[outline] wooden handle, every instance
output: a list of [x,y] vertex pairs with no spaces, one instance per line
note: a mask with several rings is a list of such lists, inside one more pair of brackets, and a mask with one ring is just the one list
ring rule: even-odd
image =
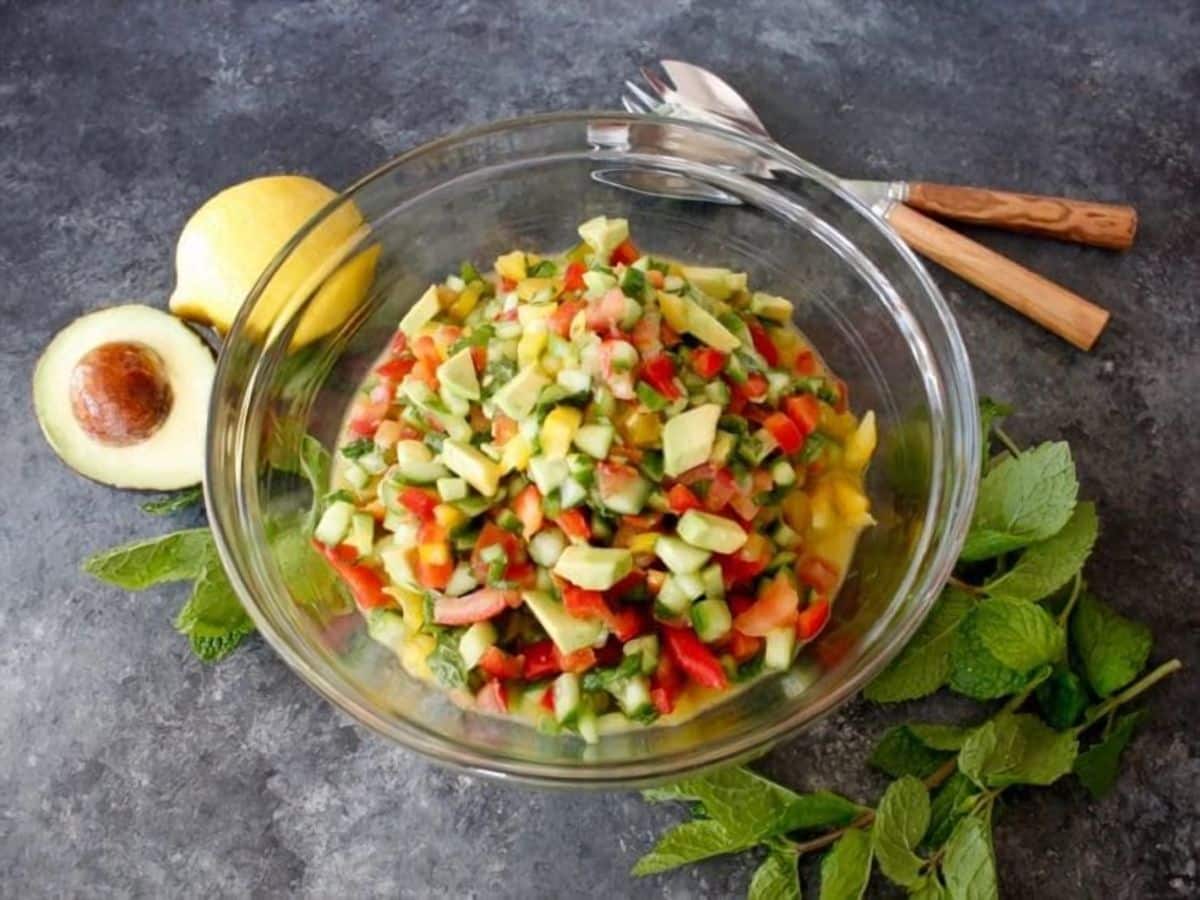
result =
[[918,252],[943,266],[1082,350],[1090,350],[1108,322],[1109,313],[1081,297],[977,243],[897,202],[887,214],[888,220],[904,240]]
[[909,184],[905,203],[931,214],[977,224],[1036,234],[1068,241],[1114,249],[1127,249],[1133,242],[1138,220],[1136,210],[1131,206],[1095,203],[1062,198],[932,183],[915,182]]

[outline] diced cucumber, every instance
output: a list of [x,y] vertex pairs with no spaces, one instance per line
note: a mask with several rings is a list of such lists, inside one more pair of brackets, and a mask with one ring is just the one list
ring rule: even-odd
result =
[[566,538],[558,528],[547,528],[534,535],[529,544],[529,554],[538,565],[549,568],[554,566],[566,546]]
[[605,507],[617,513],[627,515],[639,515],[652,489],[651,483],[640,476],[632,476],[618,488],[600,492],[600,498]]
[[677,618],[683,616],[688,611],[692,599],[679,583],[675,575],[668,575],[665,580],[656,599],[656,605],[663,610],[668,618]]
[[590,590],[607,590],[630,573],[633,568],[632,553],[626,548],[607,548],[573,545],[563,551],[555,567],[555,574],[580,587]]
[[378,475],[385,471],[388,466],[381,452],[377,449],[360,457],[356,460],[357,464],[366,471],[369,475]]
[[488,498],[477,495],[473,495],[458,501],[455,501],[453,505],[461,512],[469,518],[473,518],[488,510],[491,506],[491,502]]
[[580,681],[577,674],[570,672],[564,672],[557,677],[553,683],[553,694],[555,718],[562,725],[572,724],[578,717],[581,707],[581,698]]
[[674,580],[681,591],[687,596],[689,600],[695,600],[705,595],[705,587],[703,579],[701,575],[697,573],[680,573],[667,576]]
[[366,556],[373,550],[374,542],[375,520],[370,514],[355,512],[351,519],[349,536],[343,540],[355,549],[359,556]]
[[365,488],[370,479],[369,473],[356,462],[349,462],[343,469],[342,473],[345,480],[353,487],[357,490],[361,490]]
[[454,416],[466,416],[470,410],[470,401],[460,396],[443,383],[439,390],[439,396],[448,412]]
[[594,711],[590,707],[586,707],[581,710],[577,720],[576,727],[582,739],[588,744],[594,744],[598,743],[599,737],[599,729],[597,717]]
[[468,494],[468,485],[464,479],[456,477],[445,477],[436,479],[436,485],[439,496],[444,502],[451,502],[465,499]]
[[774,670],[786,670],[791,666],[796,644],[795,629],[790,625],[777,628],[767,633],[765,641],[764,666]]
[[724,574],[719,564],[713,563],[701,571],[700,575],[704,588],[704,595],[710,599],[724,599],[725,591]]
[[595,463],[591,457],[580,453],[571,453],[567,458],[569,477],[585,487],[591,486],[594,480],[595,468]]
[[793,317],[793,307],[790,301],[782,297],[770,295],[762,292],[756,292],[751,296],[750,310],[753,314],[762,318],[777,322],[787,322]]
[[554,459],[540,455],[530,458],[528,465],[528,473],[544,498],[559,487],[568,476],[568,467],[565,459]]
[[371,611],[366,618],[366,626],[368,635],[375,641],[389,648],[398,655],[402,650],[407,638],[407,632],[402,615],[398,611],[389,609],[377,609]]
[[478,583],[469,564],[465,563],[460,563],[453,572],[445,587],[445,593],[451,596],[461,596],[471,591],[477,587]]
[[615,372],[626,372],[631,370],[637,365],[639,358],[636,348],[628,342],[623,340],[610,340],[608,344],[611,368]]
[[458,645],[459,652],[467,669],[474,668],[488,648],[494,645],[498,637],[496,627],[489,621],[483,621],[472,624],[460,637]]
[[799,534],[786,524],[785,522],[781,521],[773,532],[772,537],[775,543],[781,547],[790,549],[798,546],[801,540]]
[[591,377],[587,372],[577,368],[562,368],[556,375],[557,384],[568,391],[570,395],[584,393],[590,389],[591,383]]
[[729,608],[723,599],[706,599],[695,602],[691,609],[691,619],[697,636],[706,643],[716,641],[728,634],[732,627],[732,616]]
[[390,581],[398,585],[420,588],[409,560],[409,545],[395,545],[382,549],[379,553],[379,558]]
[[599,297],[612,288],[617,286],[617,280],[614,275],[599,271],[588,271],[583,273],[582,278],[586,287],[586,296],[593,298]]
[[625,643],[623,647],[623,655],[628,657],[641,653],[641,670],[643,674],[650,674],[656,669],[659,659],[659,643],[657,635],[649,634],[634,638]]
[[433,483],[440,478],[445,478],[450,474],[445,467],[435,460],[431,451],[424,443],[413,440],[404,440],[396,444],[396,463],[392,470],[406,483],[425,484]]
[[673,573],[693,573],[701,569],[709,559],[711,555],[709,551],[699,549],[688,544],[679,538],[664,535],[659,537],[656,543],[654,552],[666,565]]
[[343,500],[339,500],[330,505],[323,514],[314,532],[314,537],[322,543],[332,547],[340,544],[350,530],[352,517],[355,512],[355,507],[350,503]]
[[613,440],[615,432],[613,426],[602,424],[582,425],[576,432],[573,439],[574,444],[581,450],[597,460],[602,460],[607,456]]
[[587,493],[586,488],[577,481],[571,478],[567,478],[562,483],[559,489],[560,504],[562,509],[567,509],[582,503],[586,497]]
[[771,453],[779,447],[778,443],[772,434],[765,427],[755,431],[753,436],[758,443],[742,442],[743,446],[739,446],[739,451],[748,462],[753,465],[759,464]]
[[693,546],[719,553],[728,554],[736,552],[746,543],[748,536],[740,526],[732,520],[693,509],[688,509],[680,519],[677,526],[677,531],[684,541]]
[[501,340],[515,340],[520,338],[523,328],[518,321],[497,321],[494,326],[496,337]]
[[650,695],[649,683],[645,676],[638,675],[627,680],[619,687],[617,698],[620,707],[628,717],[635,719],[641,718],[652,712],[654,708]]
[[771,402],[778,402],[779,398],[789,392],[792,380],[790,375],[781,371],[773,370],[767,372],[768,388],[768,397]]
[[795,483],[796,479],[796,472],[794,468],[787,460],[781,459],[774,463],[771,469],[772,478],[775,484],[781,486],[789,486]]

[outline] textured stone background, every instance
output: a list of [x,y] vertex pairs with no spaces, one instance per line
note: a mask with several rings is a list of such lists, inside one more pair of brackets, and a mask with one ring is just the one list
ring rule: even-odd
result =
[[[172,243],[189,212],[220,187],[259,173],[302,170],[339,185],[415,143],[470,124],[535,111],[615,104],[619,80],[661,54],[712,65],[744,90],[782,141],[838,171],[1000,185],[1136,203],[1143,216],[1137,248],[1124,255],[991,233],[986,242],[1107,305],[1115,320],[1094,354],[1081,355],[941,271],[935,274],[959,316],[983,390],[1022,404],[1013,429],[1024,438],[1068,437],[1076,449],[1086,493],[1098,499],[1105,527],[1090,578],[1115,604],[1148,620],[1159,640],[1156,656],[1180,655],[1191,668],[1152,697],[1152,721],[1128,755],[1128,770],[1114,797],[1092,806],[1074,784],[1014,796],[998,827],[998,854],[1007,897],[1196,897],[1200,770],[1196,724],[1198,461],[1200,165],[1200,7],[1193,1],[1011,3],[790,2],[452,3],[260,2],[85,4],[0,0],[0,456],[9,460],[0,534],[0,896],[254,895],[525,898],[738,896],[753,862],[728,859],[640,883],[624,873],[677,813],[626,794],[567,796],[501,786],[442,771],[365,733],[316,697],[258,641],[219,668],[200,666],[169,627],[180,591],[127,595],[87,580],[75,565],[88,551],[162,527],[138,513],[136,498],[76,479],[47,450],[30,415],[29,374],[49,336],[82,312],[129,297],[163,303],[172,283]],[[870,798],[880,783],[859,765],[874,738],[895,715],[857,703],[769,759],[769,769],[797,785],[830,785]]]

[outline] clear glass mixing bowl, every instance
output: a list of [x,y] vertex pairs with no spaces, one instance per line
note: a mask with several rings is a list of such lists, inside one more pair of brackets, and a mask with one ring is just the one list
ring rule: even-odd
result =
[[[444,763],[542,784],[598,787],[643,784],[754,756],[827,714],[860,690],[898,651],[926,616],[957,555],[972,511],[981,444],[972,377],[960,335],[938,290],[918,261],[887,227],[822,171],[776,147],[701,124],[604,113],[568,113],[501,122],[413,149],[360,181],[303,229],[262,276],[227,339],[218,366],[209,423],[207,502],[218,548],[240,597],[267,641],[305,681],[356,719],[387,738]],[[512,248],[561,249],[575,244],[577,223],[599,214],[628,217],[639,247],[651,252],[749,272],[755,287],[794,299],[798,323],[849,386],[854,409],[877,411],[881,440],[867,483],[878,525],[864,533],[830,626],[790,673],[765,680],[685,724],[603,737],[597,745],[461,710],[438,691],[407,676],[391,652],[363,637],[363,624],[323,586],[327,575],[306,542],[303,519],[312,498],[299,461],[305,432],[332,446],[348,401],[411,303],[467,257],[481,264]]]

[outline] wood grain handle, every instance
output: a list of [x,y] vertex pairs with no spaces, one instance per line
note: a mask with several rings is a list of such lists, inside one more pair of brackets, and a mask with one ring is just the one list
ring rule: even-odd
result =
[[888,221],[913,249],[943,266],[1082,350],[1090,350],[1108,322],[1109,313],[1081,297],[898,202],[887,214]]
[[905,203],[931,214],[977,224],[1036,234],[1063,240],[1113,249],[1126,249],[1132,244],[1138,223],[1137,212],[1133,207],[987,189],[920,182],[909,183]]

